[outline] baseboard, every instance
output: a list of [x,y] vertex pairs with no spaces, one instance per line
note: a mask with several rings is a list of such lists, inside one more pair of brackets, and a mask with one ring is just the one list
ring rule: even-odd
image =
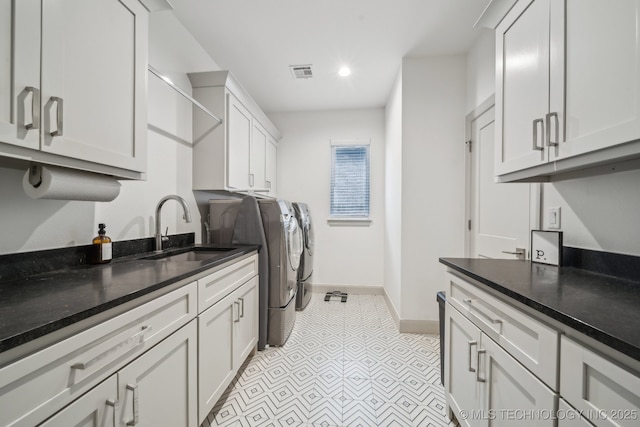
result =
[[401,319],[400,324],[399,331],[403,333],[410,333],[433,334],[439,335],[439,322],[437,321],[426,320],[412,319]]
[[373,286],[351,285],[341,285],[319,284],[311,284],[311,291],[314,292],[323,293],[335,291],[338,291],[350,294],[359,295],[384,295],[384,288],[381,286]]
[[383,289],[384,293],[384,297],[395,324],[399,332],[404,333],[439,334],[439,321],[412,319],[401,319],[394,305],[385,290]]

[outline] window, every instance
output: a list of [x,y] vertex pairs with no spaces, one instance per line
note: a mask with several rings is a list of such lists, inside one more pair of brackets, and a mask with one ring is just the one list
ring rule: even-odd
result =
[[331,150],[331,177],[330,200],[330,214],[332,219],[368,219],[370,204],[370,167],[369,144],[361,142],[359,143],[332,143]]

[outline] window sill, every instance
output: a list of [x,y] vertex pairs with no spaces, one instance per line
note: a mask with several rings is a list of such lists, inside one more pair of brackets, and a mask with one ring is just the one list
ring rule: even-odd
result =
[[330,218],[326,220],[329,226],[369,226],[373,221],[369,218]]

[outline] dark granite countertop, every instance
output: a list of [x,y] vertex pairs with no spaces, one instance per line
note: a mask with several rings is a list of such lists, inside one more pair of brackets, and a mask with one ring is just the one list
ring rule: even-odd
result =
[[450,268],[474,279],[489,287],[621,352],[634,359],[640,360],[640,282],[592,272],[572,267],[560,267],[515,260],[452,258],[441,258],[440,262]]
[[[147,253],[117,259],[108,264],[96,266],[84,266],[49,272],[17,279],[0,282],[0,353],[140,297],[248,253],[257,250],[259,246],[247,245],[231,245],[229,251],[218,257],[209,260],[174,262],[150,259],[143,259],[155,254]],[[196,245],[173,250],[170,253],[180,253],[195,248],[221,248],[215,245],[204,246]]]

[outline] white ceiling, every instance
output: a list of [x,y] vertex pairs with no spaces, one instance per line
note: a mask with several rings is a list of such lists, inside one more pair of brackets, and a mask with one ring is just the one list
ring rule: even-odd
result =
[[[402,58],[465,53],[480,34],[481,29],[473,29],[473,24],[491,0],[170,0],[176,16],[222,69],[230,69],[263,110],[271,112],[381,107],[385,105],[400,67]],[[314,73],[313,79],[297,80],[292,77],[288,65],[313,64]],[[341,78],[336,73],[342,64],[349,65],[353,71],[349,78]]]

